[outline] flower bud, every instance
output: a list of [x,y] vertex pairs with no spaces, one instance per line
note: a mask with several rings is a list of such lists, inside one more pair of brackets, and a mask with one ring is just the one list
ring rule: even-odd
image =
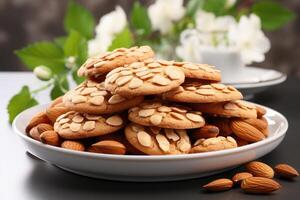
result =
[[35,67],[33,73],[34,71],[35,76],[39,79],[45,81],[50,80],[52,76],[52,72],[51,69],[45,66],[41,66],[43,65]]
[[65,66],[69,69],[71,69],[76,66],[76,57],[72,56],[69,56],[69,57],[65,59]]

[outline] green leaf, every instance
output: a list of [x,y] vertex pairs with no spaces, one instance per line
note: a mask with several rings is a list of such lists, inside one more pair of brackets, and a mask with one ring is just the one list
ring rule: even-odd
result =
[[93,37],[95,22],[94,18],[89,10],[88,10],[79,4],[72,1],[70,1],[68,7],[66,14],[64,18],[64,27],[67,32],[70,32],[71,30],[75,30],[79,32],[80,34],[89,39]]
[[252,10],[253,12],[261,18],[262,23],[262,27],[267,30],[273,30],[277,29],[281,27],[290,21],[295,18],[295,14],[286,8],[285,8],[278,3],[277,2],[269,1],[258,1],[257,3],[253,5]]
[[78,50],[77,65],[80,66],[87,60],[88,56],[88,44],[86,39],[85,38],[81,38],[83,39],[81,40],[79,45]]
[[190,0],[187,2],[186,9],[186,15],[190,17],[193,17],[197,11],[197,10],[203,6],[204,2],[204,0]]
[[136,1],[133,6],[131,13],[131,18],[130,16],[132,26],[136,29],[137,33],[141,34],[142,35],[147,35],[151,33],[151,24],[147,11],[147,9],[143,6],[137,1]]
[[37,105],[38,103],[31,95],[28,86],[23,86],[21,90],[15,95],[11,98],[7,107],[7,109],[9,116],[9,122],[12,123],[12,122],[17,115],[24,110],[33,106]]
[[66,41],[66,37],[64,36],[60,36],[62,37],[58,37],[54,39],[54,43],[62,49],[64,48],[64,45]]
[[123,47],[128,48],[132,46],[133,44],[133,39],[132,34],[129,29],[128,27],[125,27],[123,31],[117,34],[112,42],[112,43],[108,49],[111,51],[117,48],[119,48]]
[[68,81],[65,73],[64,75],[62,75],[57,78],[56,79],[54,83],[54,85],[50,93],[50,96],[52,100],[58,97],[63,95],[68,89],[69,91],[69,86]]
[[33,70],[36,66],[43,65],[49,67],[54,73],[58,73],[63,71],[64,69],[65,71],[64,62],[64,55],[62,49],[54,43],[50,42],[37,42],[32,44],[31,44],[26,47],[15,52],[17,55],[21,60],[29,69]]
[[83,38],[79,32],[72,30],[69,34],[69,35],[66,40],[64,46],[64,50],[65,56],[77,56],[79,51],[79,47]]
[[208,12],[211,12],[218,16],[222,15],[225,11],[226,0],[206,0],[203,5],[203,9]]

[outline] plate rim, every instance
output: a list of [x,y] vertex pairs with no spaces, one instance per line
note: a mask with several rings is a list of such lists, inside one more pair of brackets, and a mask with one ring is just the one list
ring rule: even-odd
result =
[[70,150],[59,147],[48,145],[43,144],[40,142],[28,137],[26,133],[21,131],[17,126],[18,121],[23,117],[23,115],[33,109],[45,107],[50,104],[43,104],[32,107],[23,111],[19,114],[17,116],[14,120],[12,126],[15,133],[24,140],[40,147],[43,148],[60,153],[77,156],[91,158],[96,159],[119,160],[149,161],[154,161],[154,160],[158,161],[173,160],[184,160],[205,158],[210,157],[210,158],[215,157],[223,156],[225,155],[239,153],[257,148],[273,142],[285,136],[288,129],[288,122],[285,116],[277,111],[271,108],[257,104],[253,103],[253,104],[258,105],[264,107],[267,111],[275,113],[282,118],[283,122],[283,126],[280,132],[272,137],[269,137],[261,141],[243,146],[235,148],[216,151],[200,153],[190,154],[168,155],[120,155],[95,153]]

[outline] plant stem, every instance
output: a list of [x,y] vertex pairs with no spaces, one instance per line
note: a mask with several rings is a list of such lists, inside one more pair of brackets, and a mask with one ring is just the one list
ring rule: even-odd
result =
[[32,94],[40,93],[39,92],[44,90],[48,88],[52,85],[54,85],[52,84],[54,83],[52,79],[50,82],[45,85],[41,87],[31,91]]

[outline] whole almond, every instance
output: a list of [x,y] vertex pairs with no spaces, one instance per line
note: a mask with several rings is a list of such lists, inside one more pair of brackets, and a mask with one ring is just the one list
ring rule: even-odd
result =
[[268,122],[265,120],[260,119],[256,118],[257,119],[253,118],[248,118],[250,119],[244,119],[243,121],[253,126],[261,131],[268,128]]
[[251,178],[244,179],[241,184],[241,186],[242,190],[248,193],[252,193],[263,194],[270,193],[277,190],[281,187],[279,183],[272,179],[261,177],[249,177]]
[[40,135],[41,134],[44,133],[42,132],[53,130],[53,126],[49,124],[43,123],[39,124],[36,126],[36,127]]
[[47,117],[52,121],[53,124],[59,116],[69,111],[68,108],[60,106],[54,106],[56,107],[51,107],[47,108],[46,113]]
[[91,146],[88,150],[88,151],[96,153],[114,154],[124,155],[126,152],[126,147],[121,143],[117,141],[111,140],[105,140],[96,143],[92,145]]
[[56,132],[52,130],[47,130],[49,131],[44,131],[40,136],[40,138],[41,142],[42,142],[49,145],[55,146],[59,146],[60,142],[60,140],[59,136]]
[[67,141],[64,141],[61,145],[62,148],[71,149],[69,150],[84,151],[85,149],[85,148],[83,144],[81,142],[75,141],[65,140]]
[[231,189],[233,187],[233,183],[230,179],[222,178],[223,179],[218,179],[211,182],[203,186],[203,188],[209,191],[223,191]]
[[40,141],[40,133],[37,128],[36,126],[34,127],[29,131],[28,135],[32,138],[38,141]]
[[254,176],[250,173],[246,172],[241,172],[236,174],[232,177],[232,181],[235,183],[240,184],[244,179],[249,178]]
[[217,137],[219,133],[219,128],[213,125],[206,125],[198,129],[193,130],[191,134],[191,137],[195,140],[203,138],[208,138]]
[[287,164],[279,164],[274,167],[275,172],[282,177],[287,178],[291,178],[298,177],[299,175],[298,171],[294,168],[291,166]]
[[252,161],[246,165],[246,168],[253,176],[258,177],[273,178],[274,176],[274,170],[268,165],[264,163],[256,161]]
[[249,142],[256,142],[264,139],[265,137],[263,133],[253,126],[247,123],[242,120],[238,119],[234,119],[230,121],[230,126],[235,135],[236,135],[242,139],[243,139]]
[[219,131],[219,136],[224,136],[224,137],[228,136],[232,134],[232,130],[230,126],[229,125],[229,119],[223,118],[220,118],[216,119],[211,122],[214,126],[218,127]]
[[35,114],[29,123],[26,128],[26,131],[28,134],[31,129],[39,124],[44,123],[51,124],[51,122],[47,116],[45,112],[39,112],[41,113],[37,113],[36,116]]
[[258,118],[259,118],[263,117],[266,113],[266,109],[262,108],[264,107],[259,106],[255,106],[256,108]]

